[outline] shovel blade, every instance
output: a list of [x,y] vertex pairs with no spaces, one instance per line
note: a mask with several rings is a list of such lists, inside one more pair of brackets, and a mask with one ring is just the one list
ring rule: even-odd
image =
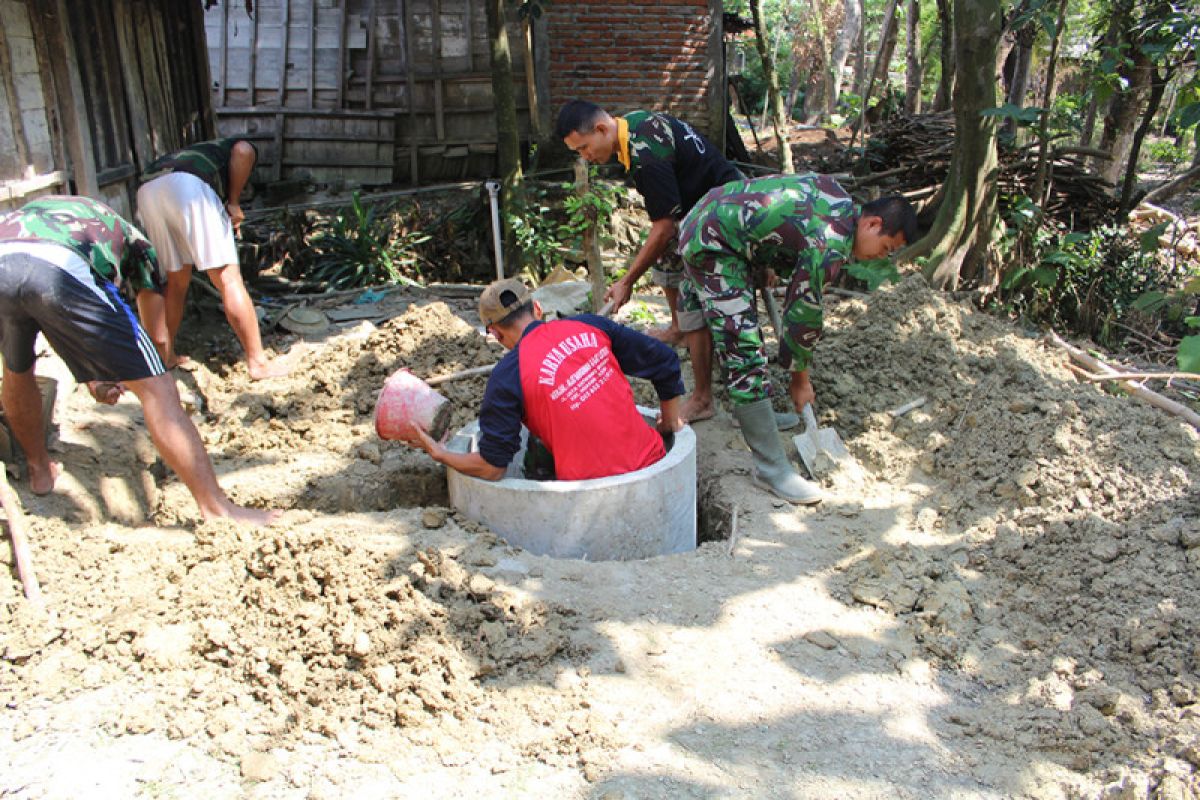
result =
[[857,463],[833,428],[818,428],[810,405],[802,409],[806,424],[805,431],[793,437],[793,442],[800,457],[811,477],[818,478],[829,474],[842,467],[856,467]]

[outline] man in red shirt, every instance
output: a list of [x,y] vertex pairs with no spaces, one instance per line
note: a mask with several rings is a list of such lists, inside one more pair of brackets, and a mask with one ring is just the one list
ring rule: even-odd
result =
[[[480,317],[489,332],[509,351],[490,375],[479,416],[480,438],[476,453],[452,453],[424,432],[417,428],[404,440],[427,451],[434,459],[462,473],[488,480],[500,480],[519,449],[522,423],[546,445],[554,459],[557,479],[577,480],[618,475],[647,467],[666,455],[660,433],[679,431],[684,425],[679,413],[683,388],[678,358],[670,347],[600,315],[587,314],[543,323],[541,307],[519,279],[505,279],[492,283],[480,297]],[[648,425],[637,410],[625,373],[653,382],[661,404],[656,430]]]

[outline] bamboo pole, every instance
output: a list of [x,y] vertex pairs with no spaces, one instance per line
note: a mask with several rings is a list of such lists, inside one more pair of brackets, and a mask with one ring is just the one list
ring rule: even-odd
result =
[[33,566],[24,515],[21,510],[19,500],[9,485],[4,467],[0,464],[0,502],[7,516],[9,532],[18,572],[27,600],[40,607],[45,604]]
[[1146,388],[1135,380],[1130,379],[1117,370],[1079,348],[1070,344],[1053,332],[1046,335],[1046,341],[1059,347],[1067,352],[1072,359],[1085,366],[1094,374],[1102,375],[1121,383],[1123,387],[1133,395],[1158,408],[1180,417],[1196,428],[1200,430],[1200,414],[1184,405]]

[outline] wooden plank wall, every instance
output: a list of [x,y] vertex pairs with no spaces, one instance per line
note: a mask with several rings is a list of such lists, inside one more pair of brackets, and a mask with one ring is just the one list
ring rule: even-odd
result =
[[0,193],[0,211],[16,207],[35,196],[62,190],[66,183],[66,156],[61,146],[61,137],[56,135],[57,122],[52,75],[43,69],[48,63],[44,41],[38,34],[38,19],[25,4],[16,0],[0,0],[0,110]]
[[[245,133],[260,145],[261,168],[273,178],[311,177],[319,181],[354,184],[423,183],[491,175],[494,171],[495,131],[486,25],[482,0],[257,0],[253,18],[238,4],[224,2],[206,12],[205,21],[218,126],[224,134]],[[512,44],[515,69],[521,70],[523,38],[514,15]],[[523,88],[524,75],[515,76]]]
[[12,208],[33,192],[74,191],[99,198],[127,216],[133,212],[133,200],[142,168],[157,156],[213,134],[206,46],[197,33],[202,14],[196,0],[96,0],[84,4],[61,0],[0,0],[0,90],[10,111],[0,117],[0,204]]

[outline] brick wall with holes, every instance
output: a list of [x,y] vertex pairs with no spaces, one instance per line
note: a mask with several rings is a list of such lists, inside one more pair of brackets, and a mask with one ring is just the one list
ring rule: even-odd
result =
[[685,120],[712,138],[721,137],[725,118],[721,36],[722,21],[720,0],[610,0],[602,4],[592,0],[555,0],[545,8],[552,126],[563,103],[575,98],[593,101],[616,115],[639,109],[664,111]]

